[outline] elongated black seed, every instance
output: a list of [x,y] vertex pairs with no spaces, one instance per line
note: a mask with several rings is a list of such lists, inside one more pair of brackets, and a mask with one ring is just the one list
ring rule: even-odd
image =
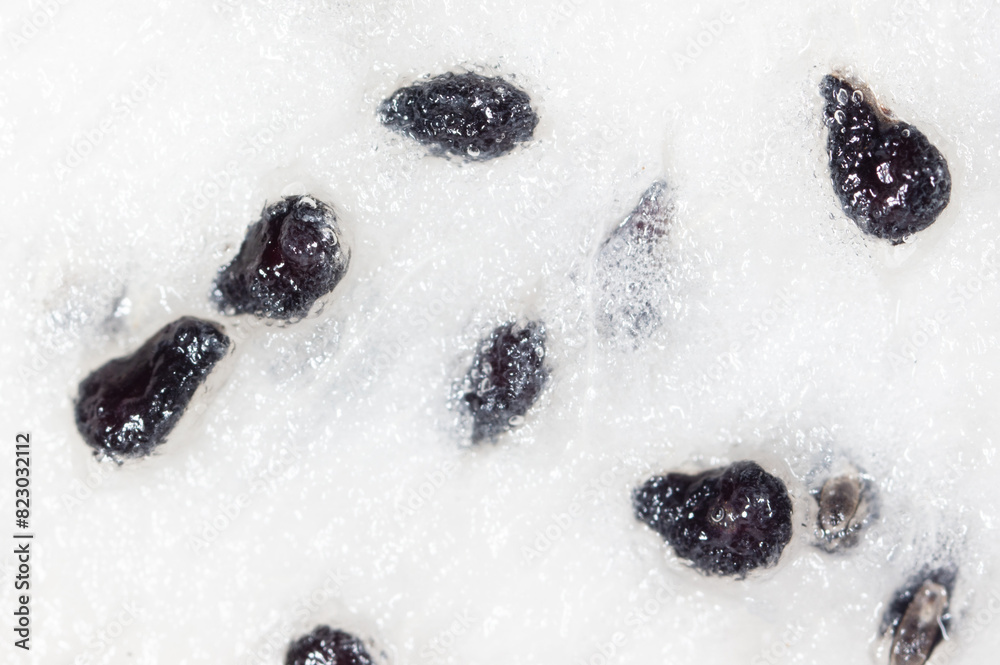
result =
[[344,631],[332,629],[328,626],[319,625],[310,633],[297,639],[290,644],[285,659],[285,665],[373,665],[373,661],[361,640]]
[[178,421],[198,388],[229,347],[230,341],[219,325],[186,316],[162,328],[131,355],[112,360],[93,372],[81,383],[75,408],[76,424],[86,443],[95,449],[95,454],[108,457],[120,463],[125,459],[146,456],[162,443]]
[[654,477],[633,492],[633,506],[636,517],[659,533],[673,548],[677,554],[705,573],[743,577],[754,568],[775,564],[792,534],[792,505],[784,483],[752,461],[740,461],[724,467],[693,475],[675,473]]
[[524,416],[542,391],[548,376],[544,363],[546,337],[544,327],[540,322],[531,322],[519,329],[512,323],[506,323],[496,328],[488,339],[482,341],[466,378],[467,390],[463,397],[463,402],[473,418],[472,442],[494,437],[517,425],[517,419]]
[[435,152],[453,154],[473,160],[491,159],[509,152],[519,143],[530,139],[539,119],[531,106],[529,95],[501,78],[489,78],[473,73],[454,74],[447,73],[398,90],[379,106],[379,118],[383,124],[433,148]]
[[619,226],[615,228],[599,250],[595,262],[595,275],[598,289],[597,328],[605,337],[626,339],[634,344],[660,326],[662,321],[660,306],[665,296],[667,259],[665,249],[669,210],[665,182],[657,181],[646,190],[636,207]]
[[904,122],[891,120],[869,99],[870,94],[837,77],[828,75],[822,80],[821,93],[825,100],[824,115],[829,130],[827,146],[834,189],[845,213],[866,233],[898,243],[908,236],[931,225],[949,203],[952,179],[945,158],[917,128]]
[[287,197],[264,209],[261,219],[250,227],[237,255],[229,265],[220,270],[213,297],[222,311],[229,314],[249,313],[259,317],[287,320],[302,318],[309,312],[316,300],[333,290],[347,271],[350,255],[342,241],[336,215],[330,206],[310,196]]

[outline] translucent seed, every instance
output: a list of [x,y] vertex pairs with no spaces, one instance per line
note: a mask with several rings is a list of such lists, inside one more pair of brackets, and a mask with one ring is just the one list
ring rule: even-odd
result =
[[924,665],[936,645],[941,641],[943,621],[948,605],[948,591],[944,586],[928,579],[923,583],[914,595],[896,629],[890,653],[890,665]]

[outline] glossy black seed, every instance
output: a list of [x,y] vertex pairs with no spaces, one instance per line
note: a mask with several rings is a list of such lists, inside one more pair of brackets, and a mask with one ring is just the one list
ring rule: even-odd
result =
[[890,650],[890,665],[923,665],[943,637],[942,628],[947,629],[950,619],[948,612],[949,599],[956,579],[956,572],[952,569],[943,568],[917,576],[895,594],[883,620],[883,632],[892,630],[893,638]]
[[259,221],[250,226],[238,254],[229,265],[220,270],[213,296],[221,310],[229,314],[249,313],[259,317],[287,320],[300,319],[307,314],[317,299],[332,291],[348,270],[349,250],[343,245],[335,213],[330,206],[309,196],[291,196],[265,208]]
[[341,630],[336,630],[324,625],[319,625],[310,633],[292,642],[288,649],[285,660],[285,665],[373,665],[373,661],[361,640]]
[[871,94],[837,77],[828,75],[822,80],[821,93],[825,100],[824,117],[829,130],[827,146],[834,189],[845,213],[866,233],[898,243],[906,237],[931,225],[950,201],[951,179],[946,159],[918,129],[906,123],[888,118],[870,98]]
[[740,461],[724,467],[693,475],[675,473],[654,477],[633,492],[633,506],[636,517],[659,533],[673,548],[677,554],[705,573],[742,577],[755,568],[772,565],[777,562],[792,533],[792,505],[784,483],[752,461]]
[[466,378],[467,391],[463,395],[464,405],[473,417],[472,442],[494,437],[517,425],[519,419],[525,415],[543,389],[548,375],[544,363],[546,334],[541,322],[530,322],[521,329],[511,322],[496,328],[489,338],[482,341]]
[[624,339],[634,344],[660,326],[662,321],[660,306],[665,297],[667,260],[665,239],[668,225],[669,210],[665,182],[657,181],[646,190],[636,207],[619,226],[615,228],[599,249],[595,262],[595,273],[598,297],[596,317],[598,330],[606,337]]
[[81,383],[75,408],[76,424],[86,443],[95,449],[95,454],[108,457],[120,463],[125,459],[145,456],[162,443],[178,421],[198,388],[229,347],[230,341],[219,325],[186,316],[162,328],[131,355],[112,360],[93,372]]
[[489,78],[473,73],[454,74],[447,73],[398,90],[379,106],[379,118],[383,124],[433,148],[438,154],[449,153],[475,160],[491,159],[509,152],[519,143],[530,139],[538,121],[527,94],[502,78]]

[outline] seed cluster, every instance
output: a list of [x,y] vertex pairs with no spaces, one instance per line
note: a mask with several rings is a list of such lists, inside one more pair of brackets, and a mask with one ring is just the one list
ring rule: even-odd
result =
[[[889,117],[865,86],[831,74],[820,82],[831,182],[843,212],[865,233],[898,244],[927,228],[941,215],[950,201],[951,181],[945,156],[914,126]],[[631,493],[634,516],[662,537],[678,557],[704,574],[743,579],[757,569],[776,566],[793,535],[793,502],[784,480],[749,459],[695,473],[670,472],[650,478]],[[98,455],[118,463],[151,455],[167,438],[206,380],[232,346],[220,324],[185,316],[164,326],[131,354],[105,363],[82,380],[75,406],[76,423],[85,443]],[[259,220],[250,225],[235,257],[219,270],[210,298],[223,316],[247,315],[292,324],[311,314],[345,277],[352,257],[333,207],[313,196],[292,196],[266,206]],[[430,149],[433,155],[478,162],[500,158],[531,142],[539,120],[527,93],[504,78],[449,72],[400,88],[379,105],[376,116],[383,125]],[[671,204],[665,181],[657,180],[644,192],[635,208],[607,236],[594,255],[595,329],[604,339],[626,339],[633,348],[662,326]],[[549,340],[544,322],[533,319],[522,325],[503,315],[502,322],[480,338],[456,399],[469,421],[466,437],[473,443],[498,440],[533,416],[553,370],[546,351]],[[956,574],[936,572],[923,575],[896,596],[888,623],[893,635],[889,665],[923,664],[942,637]],[[814,490],[816,545],[838,556],[859,545],[859,534],[874,518],[871,481],[858,472],[829,477]],[[322,624],[287,647],[286,665],[373,665],[362,639]]]

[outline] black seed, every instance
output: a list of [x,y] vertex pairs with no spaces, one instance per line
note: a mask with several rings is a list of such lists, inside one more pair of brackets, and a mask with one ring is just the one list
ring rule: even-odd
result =
[[947,628],[949,624],[948,606],[956,575],[954,569],[939,569],[919,575],[896,593],[883,619],[883,632],[891,628],[893,632],[893,639],[890,651],[890,665],[923,665],[943,636],[942,627]]
[[507,323],[496,328],[488,339],[482,341],[466,378],[467,391],[463,396],[464,405],[473,417],[473,443],[499,435],[517,424],[515,418],[524,416],[540,394],[547,379],[547,371],[544,364],[546,334],[541,322],[530,322],[523,328],[516,328],[513,323]]
[[198,388],[229,347],[230,341],[219,325],[186,316],[162,328],[131,355],[112,360],[93,372],[81,383],[75,408],[76,424],[86,443],[95,449],[95,454],[108,457],[120,463],[125,459],[145,456],[162,443],[176,424]]
[[489,78],[473,73],[456,74],[447,73],[398,90],[379,106],[379,119],[386,126],[407,135],[421,143],[432,146],[437,153],[449,153],[475,160],[486,160],[509,152],[519,143],[530,139],[538,121],[527,94],[501,78]]
[[285,660],[285,665],[373,665],[373,661],[364,646],[361,640],[341,630],[336,630],[324,625],[319,625],[310,633],[292,642],[288,649]]
[[906,237],[931,225],[949,203],[951,187],[950,173],[945,158],[918,129],[906,123],[889,119],[870,99],[871,94],[837,77],[828,75],[822,80],[821,93],[826,101],[824,113],[829,132],[827,146],[834,189],[845,213],[866,233],[898,243]]
[[303,318],[319,298],[333,290],[346,272],[349,264],[349,251],[342,243],[335,213],[330,206],[309,196],[291,196],[265,208],[259,221],[250,226],[238,254],[229,265],[220,270],[213,296],[221,310],[230,314],[250,313],[260,317],[289,320]]
[[791,536],[792,505],[784,483],[752,461],[740,461],[724,467],[693,475],[674,473],[652,478],[633,492],[633,506],[636,517],[659,533],[673,548],[677,554],[705,573],[743,577],[751,570],[776,563]]
[[634,343],[647,336],[661,324],[660,303],[664,297],[666,260],[664,239],[667,231],[669,208],[666,199],[666,184],[658,180],[647,189],[636,207],[603,243],[596,258],[595,271],[598,289],[597,324],[599,330],[605,337],[626,339]]

